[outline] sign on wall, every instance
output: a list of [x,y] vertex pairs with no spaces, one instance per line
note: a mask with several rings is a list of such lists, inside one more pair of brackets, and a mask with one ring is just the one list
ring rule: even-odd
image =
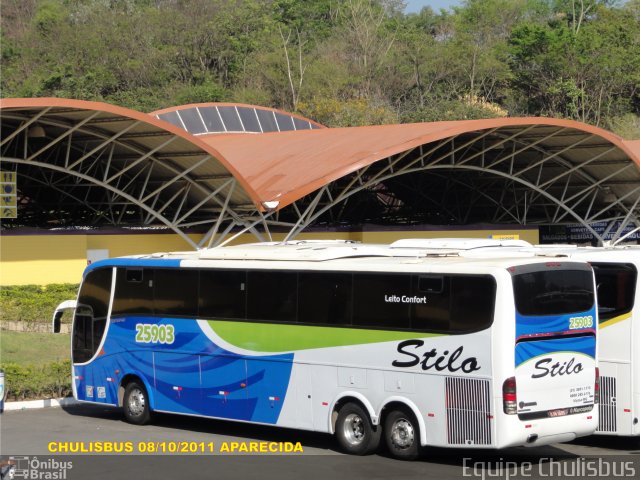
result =
[[[595,243],[596,239],[589,229],[582,225],[577,224],[575,225],[566,225],[540,226],[540,239],[541,243]],[[589,225],[605,240],[611,240],[619,228],[621,222],[617,221],[611,228],[608,222],[596,222]],[[640,240],[640,231],[631,234],[624,240],[628,241],[636,241]],[[633,224],[629,224],[623,230],[620,237],[630,232],[637,227]]]
[[0,171],[0,219],[13,219],[17,218],[17,188],[16,184],[17,176],[17,172],[13,171]]

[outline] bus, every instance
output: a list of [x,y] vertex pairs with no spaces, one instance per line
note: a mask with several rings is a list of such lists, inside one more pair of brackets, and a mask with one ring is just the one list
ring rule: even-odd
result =
[[540,255],[552,257],[563,257],[588,261],[594,269],[597,287],[597,299],[599,322],[599,353],[600,385],[599,424],[595,433],[599,434],[640,437],[640,352],[637,347],[640,343],[640,285],[638,281],[638,271],[640,267],[640,246],[578,247],[574,245],[539,245],[532,248]]
[[[332,433],[344,452],[361,455],[373,453],[383,441],[392,455],[401,459],[416,459],[422,446],[469,448],[496,448],[544,445],[592,434],[598,425],[597,319],[593,270],[585,261],[544,259],[527,252],[502,253],[498,240],[415,240],[400,240],[389,245],[371,245],[342,241],[300,241],[223,247],[191,252],[163,253],[108,259],[87,266],[76,301],[64,307],[74,307],[71,347],[73,396],[79,401],[123,407],[125,419],[134,424],[146,424],[156,411]],[[54,314],[54,331],[59,331],[61,308]]]

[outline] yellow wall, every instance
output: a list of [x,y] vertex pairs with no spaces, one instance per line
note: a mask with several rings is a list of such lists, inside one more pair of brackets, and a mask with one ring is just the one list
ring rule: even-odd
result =
[[[110,257],[166,251],[188,250],[192,249],[182,238],[174,234],[95,235],[75,234],[66,234],[55,235],[48,234],[44,235],[0,235],[0,285],[48,284],[53,283],[79,283],[84,269],[87,265],[87,249],[107,249]],[[192,235],[192,239],[197,242],[202,235]]]
[[507,229],[503,230],[498,228],[487,230],[451,230],[447,231],[441,230],[407,231],[368,231],[362,232],[362,241],[368,243],[389,243],[402,238],[490,238],[497,235],[504,235],[513,236],[518,239],[527,241],[533,244],[539,244],[539,233],[537,229],[520,230],[512,229]]
[[[124,235],[87,235],[87,249],[104,249],[109,250],[109,257],[115,257],[129,255],[144,254],[156,252],[165,252],[191,250],[191,246],[179,236],[175,234],[128,234]],[[189,235],[192,240],[197,243],[202,237],[202,235]]]
[[79,283],[81,273],[86,266],[86,259],[87,237],[83,235],[65,235],[13,236],[1,235],[0,240],[0,285],[9,285],[63,283]]
[[[190,246],[176,234],[121,234],[109,235],[63,234],[55,235],[0,235],[0,285],[44,284],[55,283],[79,283],[83,271],[87,264],[87,250],[100,249],[108,250],[111,257],[158,252],[189,250]],[[361,241],[371,243],[389,243],[400,238],[457,238],[464,237],[489,238],[493,235],[518,235],[519,239],[528,241],[535,244],[539,243],[538,229],[496,229],[460,230],[382,231],[311,232],[301,234],[295,239],[337,239]],[[257,241],[251,234],[241,236],[231,243],[236,244]],[[273,240],[282,240],[286,234],[274,234]],[[191,238],[197,243],[201,236],[192,234]]]

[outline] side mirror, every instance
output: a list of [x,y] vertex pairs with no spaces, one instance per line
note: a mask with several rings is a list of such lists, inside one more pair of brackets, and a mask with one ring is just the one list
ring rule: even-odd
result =
[[75,309],[77,304],[76,300],[67,300],[58,305],[53,315],[52,322],[52,333],[61,333],[61,319],[65,310],[70,310]]

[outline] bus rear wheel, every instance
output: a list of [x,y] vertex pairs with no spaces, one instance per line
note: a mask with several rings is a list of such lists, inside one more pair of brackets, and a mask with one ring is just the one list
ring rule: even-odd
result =
[[335,436],[340,446],[345,453],[356,455],[365,455],[370,454],[376,451],[379,445],[381,437],[381,428],[373,426],[367,412],[359,405],[355,403],[347,403],[339,410],[335,428]]
[[123,397],[123,406],[125,419],[130,423],[138,425],[143,425],[149,422],[151,417],[150,412],[147,392],[146,389],[142,383],[135,380],[128,383],[125,389]]
[[388,448],[390,454],[396,458],[406,460],[414,460],[419,457],[420,438],[418,425],[414,415],[407,410],[403,409],[390,411],[386,416],[384,423],[384,432],[385,442]]

